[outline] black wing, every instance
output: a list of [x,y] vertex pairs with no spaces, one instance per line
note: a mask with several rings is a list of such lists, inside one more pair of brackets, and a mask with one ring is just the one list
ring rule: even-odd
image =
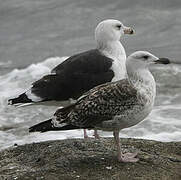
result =
[[70,98],[78,98],[82,94],[92,88],[100,84],[105,83],[111,81],[114,76],[113,72],[110,68],[112,65],[112,59],[109,58],[103,55],[97,50],[92,50],[76,55],[72,56],[52,70],[52,74],[45,76],[39,80],[33,83],[32,89],[32,93],[41,98],[45,101],[46,100],[58,100],[56,101],[66,100]]
[[103,73],[105,72],[111,67],[112,63],[113,60],[109,58],[102,54],[99,50],[95,49],[78,54],[74,55],[70,57],[66,60],[54,68],[51,72],[57,74],[62,74],[62,72],[73,72],[75,71],[83,73],[99,73],[97,72]]

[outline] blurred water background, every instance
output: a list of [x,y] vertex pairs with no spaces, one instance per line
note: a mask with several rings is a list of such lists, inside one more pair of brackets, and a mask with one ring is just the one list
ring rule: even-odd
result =
[[[55,139],[76,138],[82,137],[84,133],[80,130],[57,132],[49,132],[42,134],[37,133],[29,134],[28,127],[34,124],[49,118],[54,112],[57,107],[37,106],[32,106],[21,108],[11,107],[7,106],[7,99],[16,95],[22,92],[29,87],[32,82],[49,73],[51,69],[64,60],[66,57],[95,47],[94,34],[94,30],[97,24],[102,20],[111,18],[121,20],[125,25],[133,27],[136,31],[135,36],[123,36],[122,41],[128,55],[137,50],[147,50],[160,57],[167,57],[181,62],[181,0],[133,0],[116,0],[112,1],[104,0],[51,0],[47,1],[41,0],[5,0],[0,0],[0,150],[14,144],[14,143],[21,144]],[[151,70],[155,76],[157,83],[157,96],[154,109],[151,114],[146,120],[131,128],[122,130],[120,134],[121,137],[130,137],[150,139],[165,141],[181,141],[181,66],[171,65],[167,66],[160,66]],[[100,132],[101,136],[112,136],[112,134],[107,132]],[[92,130],[88,133],[92,136]]]

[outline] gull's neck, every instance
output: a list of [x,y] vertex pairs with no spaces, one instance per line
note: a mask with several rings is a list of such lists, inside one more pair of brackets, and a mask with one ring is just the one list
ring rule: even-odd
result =
[[115,75],[112,81],[115,81],[120,80],[126,77],[126,53],[124,48],[120,41],[110,41],[106,42],[98,43],[98,47],[97,47],[100,52],[107,57],[111,58],[113,60],[113,64],[111,68],[114,71]]
[[148,68],[139,68],[133,67],[135,66],[130,64],[128,65],[127,66],[127,71],[129,83],[136,89],[137,89],[137,91],[150,99],[152,99],[154,103],[154,100],[156,93],[156,86],[155,81],[153,76],[149,70]]
[[99,50],[100,51],[105,55],[107,56],[111,56],[114,57],[119,58],[120,56],[125,58],[126,60],[126,55],[125,50],[123,46],[120,41],[110,41],[106,42],[98,42],[98,47],[97,47]]

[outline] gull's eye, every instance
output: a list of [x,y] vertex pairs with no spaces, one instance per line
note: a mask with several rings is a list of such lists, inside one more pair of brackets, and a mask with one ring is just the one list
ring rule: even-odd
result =
[[145,60],[149,58],[149,56],[148,55],[144,55],[143,57]]
[[123,25],[120,24],[116,25],[116,28],[120,30],[122,26]]

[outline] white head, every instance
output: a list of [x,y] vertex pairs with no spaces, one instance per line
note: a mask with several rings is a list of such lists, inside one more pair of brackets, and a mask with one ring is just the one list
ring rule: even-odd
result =
[[148,68],[149,65],[154,64],[168,64],[171,62],[166,58],[159,58],[152,54],[146,51],[137,51],[133,53],[127,58],[126,65],[127,69],[131,68],[132,70],[143,69]]
[[135,88],[144,90],[143,87],[147,87],[150,88],[151,86],[152,91],[155,92],[155,81],[151,73],[148,68],[150,64],[168,64],[171,62],[166,58],[159,58],[152,54],[146,51],[137,51],[135,52],[129,56],[128,57],[126,61],[126,67],[129,81]]
[[111,19],[110,19],[102,21],[98,24],[95,30],[95,38],[97,42],[98,46],[98,48],[103,45],[108,43],[112,41],[120,41],[121,36],[124,34],[133,34],[134,32],[134,30],[132,28],[124,26],[120,21]]

